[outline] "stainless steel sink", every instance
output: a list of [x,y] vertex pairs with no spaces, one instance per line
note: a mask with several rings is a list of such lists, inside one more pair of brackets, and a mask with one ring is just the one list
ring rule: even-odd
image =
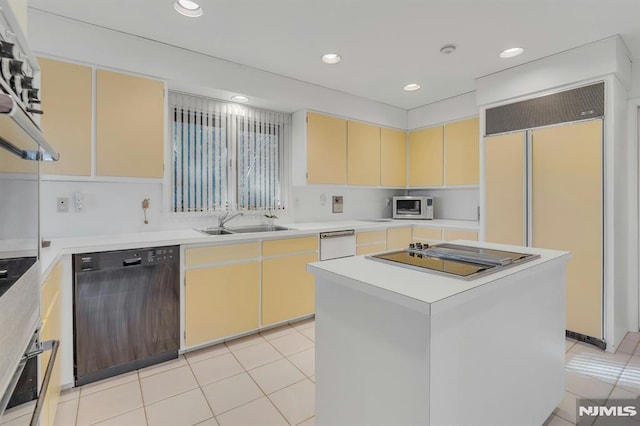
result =
[[380,218],[378,219],[364,219],[361,221],[368,222],[391,222],[394,220],[390,218]]
[[230,228],[231,233],[252,233],[263,232],[284,231],[289,230],[289,228],[281,226],[275,225],[256,225],[254,226],[250,226]]
[[199,232],[204,233],[210,235],[223,235],[232,234],[234,233],[230,231],[225,229],[219,228],[209,228],[211,229],[206,229],[198,230]]

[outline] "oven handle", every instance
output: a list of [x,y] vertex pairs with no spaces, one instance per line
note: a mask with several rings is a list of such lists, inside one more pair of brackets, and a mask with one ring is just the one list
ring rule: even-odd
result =
[[27,357],[38,355],[45,351],[51,350],[51,356],[48,363],[43,380],[42,385],[30,423],[30,426],[37,426],[39,423],[40,412],[41,413],[48,389],[60,343],[60,340],[51,340],[41,343],[40,348],[34,352],[35,355],[28,354]]

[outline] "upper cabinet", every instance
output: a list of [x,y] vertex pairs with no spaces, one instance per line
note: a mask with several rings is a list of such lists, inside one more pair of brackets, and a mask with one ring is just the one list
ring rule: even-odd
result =
[[92,112],[92,68],[44,58],[37,58],[41,68],[42,108],[44,112],[41,123],[45,137],[57,151],[61,153],[60,160],[56,162],[43,162],[41,166],[42,173],[47,174],[91,176]]
[[337,118],[314,113],[307,113],[307,182],[322,184],[345,184],[347,180],[347,123],[345,119]]
[[350,185],[355,185],[380,186],[380,127],[364,123],[352,121],[348,121],[347,126],[347,183]]
[[406,182],[407,157],[406,154],[406,132],[398,130],[386,128],[380,128],[380,185],[386,187],[406,187]]
[[409,132],[409,187],[429,187],[469,185],[479,185],[479,117],[450,123],[442,125]]
[[164,113],[164,82],[130,75],[98,69],[96,76],[96,174],[100,176],[158,178],[163,177]]
[[445,163],[445,185],[479,185],[479,117],[445,124],[444,129]]
[[439,126],[409,132],[409,187],[430,187],[443,185],[443,155],[444,151],[443,132],[443,126]]

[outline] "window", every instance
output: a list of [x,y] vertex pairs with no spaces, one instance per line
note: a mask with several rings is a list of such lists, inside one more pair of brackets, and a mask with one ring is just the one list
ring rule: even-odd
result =
[[179,93],[170,92],[170,114],[172,122],[172,176],[171,207],[173,212],[200,212],[205,213],[230,209],[271,211],[285,208],[286,153],[288,145],[291,117],[287,114],[257,109]]

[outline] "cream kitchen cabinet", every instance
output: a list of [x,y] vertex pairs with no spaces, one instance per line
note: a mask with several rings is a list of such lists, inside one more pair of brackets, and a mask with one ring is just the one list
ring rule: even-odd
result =
[[406,145],[407,133],[404,131],[386,128],[380,128],[380,185],[384,187],[405,187],[407,182],[407,149]]
[[214,340],[257,329],[259,324],[260,263],[259,258],[259,242],[246,243],[186,249],[185,258],[185,332],[185,342],[187,347],[200,345]]
[[98,176],[120,177],[163,178],[164,164],[164,82],[136,76],[98,69],[96,75],[96,172]]
[[347,184],[347,120],[310,112],[306,116],[307,126],[307,183],[322,184]]
[[443,185],[443,165],[444,151],[443,126],[438,126],[409,132],[409,187],[434,187]]
[[443,231],[443,239],[446,241],[456,240],[460,239],[461,240],[465,240],[478,241],[478,232],[474,231],[461,230],[445,229]]
[[411,242],[412,238],[412,226],[407,226],[405,227],[400,227],[388,228],[386,232],[387,234],[386,246],[386,250],[397,250],[407,248]]
[[318,240],[317,236],[262,241],[262,278],[261,297],[262,327],[314,313],[315,309],[314,276],[305,271],[307,263],[318,261]]
[[444,184],[447,186],[464,185],[479,185],[479,117],[469,119],[445,124],[444,127]]
[[356,255],[364,255],[372,253],[385,251],[387,244],[387,233],[385,229],[381,230],[356,232]]
[[[41,311],[42,325],[40,333],[40,341],[54,340],[61,341],[62,337],[62,299],[61,295],[62,277],[62,271],[61,264],[58,263],[44,281],[41,287]],[[40,425],[53,425],[55,420],[62,383],[62,354],[59,352],[54,364],[42,410],[40,420]],[[41,365],[39,371],[39,382],[42,382],[46,368],[50,360],[51,355],[51,351],[44,351],[41,357]]]
[[413,229],[413,238],[412,236],[414,242],[439,242],[443,240],[442,233],[442,228],[420,227],[414,226]]
[[44,135],[48,142],[60,153],[60,160],[56,162],[42,162],[41,167],[42,174],[91,176],[92,118],[92,87],[93,71],[90,67],[63,62],[46,58],[37,58],[41,68],[41,78],[42,108],[45,113],[42,117],[41,122]]
[[353,121],[347,121],[347,184],[352,185],[380,186],[381,151],[380,138],[380,127],[374,126],[369,124]]

